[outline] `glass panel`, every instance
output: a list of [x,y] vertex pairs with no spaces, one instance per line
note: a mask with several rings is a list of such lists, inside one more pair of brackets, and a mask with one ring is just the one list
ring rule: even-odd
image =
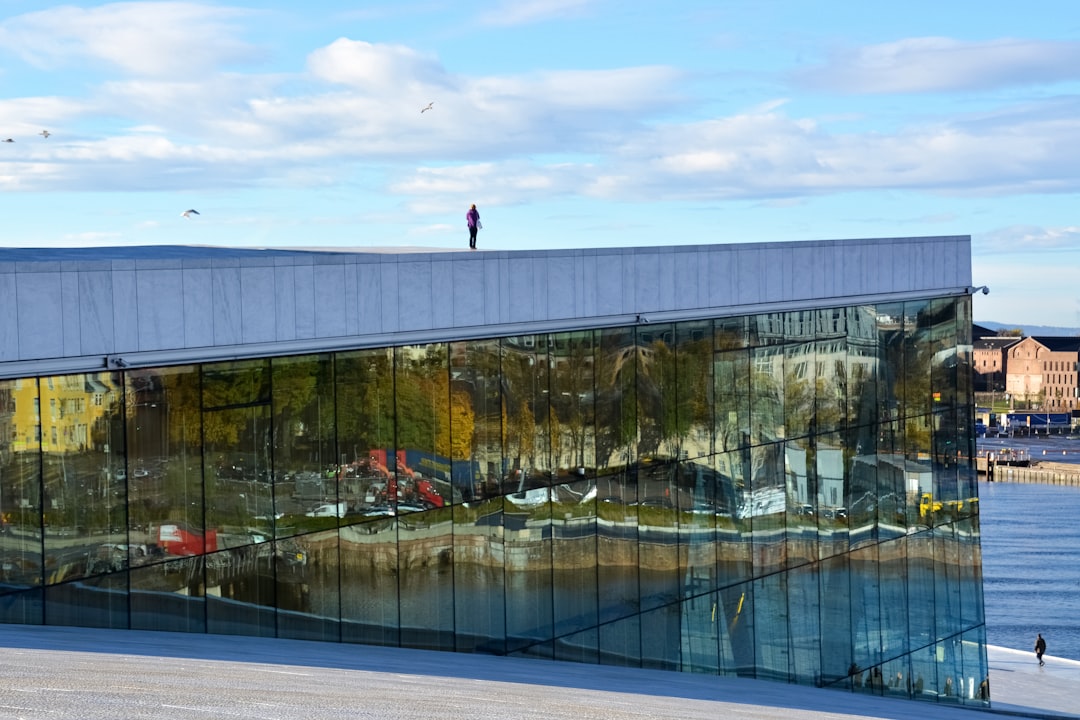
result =
[[44,587],[45,623],[51,625],[125,629],[129,628],[128,579],[126,571],[112,573]]
[[599,347],[597,354],[596,392],[597,474],[625,473],[637,459],[637,386],[639,349],[635,343],[633,328],[615,328],[598,331]]
[[139,567],[131,570],[131,628],[136,629],[202,633],[206,632],[205,577],[204,556],[192,556],[176,559],[172,559],[147,567]]
[[962,634],[963,671],[964,675],[963,700],[965,704],[984,707],[989,707],[990,703],[989,675],[986,649],[985,626],[980,626]]
[[718,560],[717,587],[723,587],[744,582],[752,577],[752,520],[745,498],[749,487],[750,459],[750,449],[718,454],[715,459],[718,510],[717,515]]
[[245,545],[219,551],[206,556],[206,575],[207,631],[211,633],[272,637],[276,636],[275,607],[276,596],[273,569],[273,552],[271,542],[262,542],[256,545]]
[[[385,458],[374,451],[380,465],[392,472],[386,492],[389,503],[401,514],[447,505],[444,497],[426,478],[437,478],[438,474],[427,469],[449,468],[469,458],[472,439],[470,433],[463,430],[455,436],[451,431],[452,406],[460,428],[472,423],[467,392],[456,387],[451,393],[448,363],[448,347],[444,343],[397,348],[395,352],[395,402],[397,422],[396,453]],[[454,483],[471,496],[475,487],[460,479],[461,473],[454,470]],[[475,477],[475,471],[464,475]]]
[[387,646],[400,645],[399,624],[398,563],[397,524],[392,516],[375,517],[361,519],[340,529],[340,564],[342,641]]
[[790,626],[793,681],[803,684],[815,684],[821,676],[821,652],[822,648],[821,615],[818,580],[820,576],[815,566],[805,566],[788,573],[788,605],[790,612]]
[[906,543],[899,539],[880,544],[878,548],[878,568],[880,585],[882,648],[884,657],[894,657],[909,652],[911,646],[908,628],[908,587]]
[[929,301],[912,301],[904,304],[903,345],[903,371],[900,377],[902,388],[900,395],[903,405],[900,415],[905,416],[923,415],[931,412],[934,405],[932,387],[931,367],[934,359],[931,339],[932,333],[931,327],[935,321],[935,313]]
[[983,623],[985,618],[982,573],[982,560],[978,516],[960,521],[956,527],[959,555],[959,575],[961,611],[962,615],[961,626],[966,629]]
[[883,355],[879,348],[878,339],[877,313],[874,306],[858,306],[847,309],[846,372],[847,423],[866,428],[884,418],[879,414],[878,390],[884,395],[889,392],[885,384],[884,364],[880,359]]
[[592,481],[584,480],[552,487],[553,564],[555,580],[554,608],[555,637],[596,625],[598,621],[597,534],[595,493]]
[[553,463],[558,477],[562,478],[587,472],[589,468],[595,468],[595,424],[594,335],[592,331],[552,334],[550,338],[552,420],[551,425]]
[[[395,408],[393,370],[393,351],[389,349],[375,349],[338,354],[335,359],[337,441],[340,468],[339,477],[341,495],[355,504],[346,511],[344,522],[361,522],[368,517],[386,517],[395,511],[390,502],[390,469],[385,465],[387,452],[394,447]],[[310,474],[295,476],[295,495],[300,503],[324,502],[332,488],[323,477]],[[443,480],[449,480],[449,467],[442,469]]]
[[824,558],[820,563],[821,649],[821,676],[823,684],[832,684],[850,679],[864,668],[857,665],[853,647],[852,626],[851,581],[848,568],[849,560],[847,554]]
[[674,324],[641,326],[637,328],[638,359],[637,390],[638,452],[642,458],[653,458],[657,460],[678,458],[680,450],[678,444],[682,430],[677,423],[678,414]]
[[797,343],[791,343],[784,346],[783,365],[783,379],[780,385],[783,394],[784,428],[782,437],[795,438],[803,437],[809,434],[815,421],[815,404],[818,380],[818,360],[815,343],[811,341]]
[[641,603],[643,611],[677,602],[682,597],[682,583],[679,575],[678,512],[676,502],[678,488],[677,463],[660,463],[656,464],[646,464],[639,469],[638,535],[639,551],[638,555]]
[[851,619],[854,662],[864,669],[877,665],[882,661],[881,612],[881,605],[877,545],[872,545],[851,551],[849,562],[850,574],[849,602],[851,607]]
[[543,644],[546,649],[536,650],[543,656],[550,656],[550,641],[553,636],[552,622],[553,602],[551,505],[545,488],[541,498],[537,492],[530,493],[528,498],[515,499],[513,495],[504,499],[503,525],[506,554],[505,566],[506,618],[508,652],[524,651],[528,655],[532,646]]
[[398,580],[400,591],[401,644],[406,647],[436,650],[454,650],[455,587],[454,566],[453,517],[450,506],[419,512],[409,513],[398,518]]
[[[597,479],[597,522],[598,584],[602,591],[599,596],[599,621],[605,622],[637,613],[640,607],[639,592],[639,562],[637,496],[637,482],[635,468],[631,467],[616,474],[608,474]],[[640,657],[640,649],[636,646],[634,657]]]
[[719,352],[714,356],[715,446],[718,450],[724,451],[748,446],[750,441],[750,355],[748,350]]
[[816,515],[818,503],[817,482],[814,451],[809,437],[787,442],[784,446],[786,478],[786,523],[788,565],[793,566],[818,560],[818,532]]
[[788,573],[776,573],[757,579],[753,582],[755,623],[755,636],[757,652],[757,678],[786,681],[790,681],[792,673],[791,662],[791,652],[790,621],[788,607]]
[[338,477],[344,474],[338,466],[335,448],[333,365],[327,355],[272,359],[273,400],[273,460],[272,485],[273,503],[271,512],[256,515],[254,526],[268,536],[282,538],[298,532],[303,525],[301,517],[322,517],[341,518],[348,511],[356,508],[360,498],[338,487]]
[[[938,654],[939,646],[933,645],[928,645],[911,652],[911,675],[912,681],[911,690],[913,698],[921,700],[936,700],[939,694],[938,683]],[[944,657],[943,651],[940,656]]]
[[[721,630],[723,620],[715,593],[709,593],[687,599],[681,603],[680,619],[681,623],[681,671],[714,675],[720,674],[723,667],[719,653]],[[729,661],[726,665],[730,667]]]
[[[101,373],[43,378],[39,386],[45,527],[44,538],[44,558],[49,584],[122,570],[128,566],[128,547],[126,505],[127,476],[116,467],[124,458],[123,395],[120,375]],[[46,620],[51,623],[62,610],[51,606],[60,593],[46,594]],[[62,596],[72,599],[74,589]]]
[[547,336],[522,336],[503,339],[502,348],[503,397],[506,409],[506,433],[503,454],[507,459],[509,480],[507,491],[520,492],[550,484],[550,458],[551,438],[549,425]]
[[878,349],[880,360],[877,370],[877,375],[871,382],[876,394],[877,411],[874,416],[881,421],[899,418],[901,410],[901,399],[903,395],[903,381],[905,370],[904,324],[904,304],[878,305],[877,315]]
[[786,485],[784,467],[784,443],[780,442],[751,448],[751,470],[753,474],[748,492],[744,494],[743,503],[739,512],[745,518],[749,519],[753,538],[754,574],[758,577],[784,569],[787,563],[786,550]]
[[455,630],[456,650],[469,652],[476,651],[498,655],[505,654],[506,614],[503,560],[505,553],[503,538],[503,498],[498,497],[473,503],[453,507],[454,527],[453,541]]
[[554,644],[555,650],[555,659],[563,661],[591,664],[599,664],[599,658],[598,648],[599,642],[599,635],[598,628],[593,627],[577,633],[556,639]]
[[264,518],[273,514],[269,361],[257,360],[204,366],[203,375],[203,396],[204,476],[206,480],[206,551],[265,542],[271,539],[258,525],[266,526]]
[[751,418],[750,436],[752,445],[759,445],[784,439],[786,436],[784,424],[784,352],[781,346],[762,347],[751,350]]
[[41,586],[43,578],[41,481],[40,472],[42,460],[40,438],[38,385],[37,380],[0,380],[0,599],[0,622],[36,624],[43,622],[41,595],[25,591]]
[[679,435],[678,446],[681,458],[695,458],[711,455],[716,452],[714,423],[715,411],[713,396],[714,384],[712,373],[712,321],[701,321],[676,324],[677,359],[677,409],[676,418]]
[[338,543],[339,534],[335,528],[323,531],[296,535],[275,541],[274,567],[276,582],[277,631],[278,637],[336,642],[341,639],[341,603]]
[[754,597],[751,582],[722,589],[719,593],[718,616],[723,618],[724,625],[721,629],[721,656],[724,660],[724,667],[730,669],[724,674],[733,674],[743,677],[755,677],[757,660],[756,651]]
[[451,435],[455,461],[469,461],[473,463],[472,481],[475,498],[495,497],[502,493],[504,481],[511,482],[503,462],[502,451],[504,443],[504,408],[501,390],[500,345],[498,340],[451,343],[450,350]]
[[663,670],[676,671],[680,669],[681,661],[679,602],[641,614],[641,643],[642,667]]
[[599,626],[599,660],[600,664],[628,667],[641,667],[641,622],[637,615]]
[[935,635],[935,573],[933,536],[929,530],[907,536],[908,619],[909,640],[912,647],[919,647],[933,642]]
[[936,622],[935,638],[946,637],[961,628],[963,620],[961,590],[960,554],[954,526],[950,525],[934,532],[936,574],[935,578]]
[[[138,566],[165,560],[172,557],[198,555],[204,551],[201,386],[198,368],[188,366],[131,371],[126,373],[128,404],[127,430],[128,464],[131,468],[129,486],[129,529],[132,548],[131,565]],[[177,578],[172,576],[164,586],[169,593],[193,586],[187,580],[176,586]],[[133,582],[145,580],[149,589],[155,589],[152,572],[133,575]],[[116,472],[124,467],[122,456],[111,458]],[[199,577],[195,586],[201,587],[204,579]]]
[[815,353],[817,360],[816,385],[814,393],[814,406],[811,426],[813,431],[820,433],[837,430],[848,425],[847,370],[847,340],[841,337],[817,341]]
[[[817,524],[820,557],[830,557],[847,551],[849,544],[847,508],[848,496],[847,490],[848,480],[846,451],[842,436],[838,432],[820,436],[813,453],[813,462],[816,467],[816,504],[811,509]],[[852,482],[872,483],[876,469],[873,464],[875,456],[871,455],[864,458],[856,458],[852,465]]]
[[706,465],[690,461],[678,464],[679,480],[678,498],[679,502],[678,533],[682,597],[689,597],[709,593],[716,588],[717,556],[716,528],[718,516],[729,517],[726,503],[717,501],[717,479],[711,468]]

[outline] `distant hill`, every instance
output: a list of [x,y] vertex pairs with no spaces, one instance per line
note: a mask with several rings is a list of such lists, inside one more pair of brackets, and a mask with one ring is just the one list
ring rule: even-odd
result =
[[1019,328],[1022,330],[1025,336],[1050,336],[1067,337],[1080,336],[1080,328],[1070,327],[1061,327],[1034,325],[1015,324],[1001,323],[989,321],[976,321],[976,324],[990,329],[996,331],[1004,329],[1008,330]]

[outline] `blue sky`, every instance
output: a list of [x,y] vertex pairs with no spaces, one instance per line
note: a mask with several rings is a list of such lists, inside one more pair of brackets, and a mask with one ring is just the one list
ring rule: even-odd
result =
[[475,202],[482,215],[481,249],[533,249],[970,234],[974,282],[992,289],[974,300],[976,320],[1080,327],[1080,8],[1075,1],[862,3],[782,0],[487,0],[396,0],[392,2],[48,2],[0,0],[0,140],[0,182],[1,246],[212,244],[255,246],[466,248],[465,210]]

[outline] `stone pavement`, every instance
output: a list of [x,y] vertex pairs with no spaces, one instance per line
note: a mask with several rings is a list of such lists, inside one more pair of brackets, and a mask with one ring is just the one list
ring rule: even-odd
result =
[[[365,718],[474,718],[478,720],[604,720],[752,718],[764,720],[885,719],[891,720],[972,719],[973,709],[860,695],[840,691],[734,678],[534,660],[262,638],[51,627],[0,625],[0,718],[72,720],[252,718],[258,720]],[[993,712],[1033,718],[1064,717],[1077,703],[1073,699],[1080,684],[1080,663],[1051,658],[1041,671],[1030,653],[993,648],[990,654]]]

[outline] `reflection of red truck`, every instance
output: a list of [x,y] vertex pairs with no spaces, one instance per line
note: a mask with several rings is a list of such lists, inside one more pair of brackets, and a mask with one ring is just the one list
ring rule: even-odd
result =
[[386,491],[388,499],[399,502],[422,502],[431,507],[444,507],[445,501],[430,481],[418,475],[406,465],[405,451],[399,450],[396,454],[396,473],[389,469],[387,461],[387,451],[380,449],[374,449],[369,452],[370,470],[375,475],[384,479],[387,486]]
[[217,538],[217,531],[213,529],[205,531],[205,542],[203,532],[191,529],[186,523],[176,522],[159,525],[157,542],[159,547],[167,554],[179,556],[190,556],[213,552],[218,549]]

